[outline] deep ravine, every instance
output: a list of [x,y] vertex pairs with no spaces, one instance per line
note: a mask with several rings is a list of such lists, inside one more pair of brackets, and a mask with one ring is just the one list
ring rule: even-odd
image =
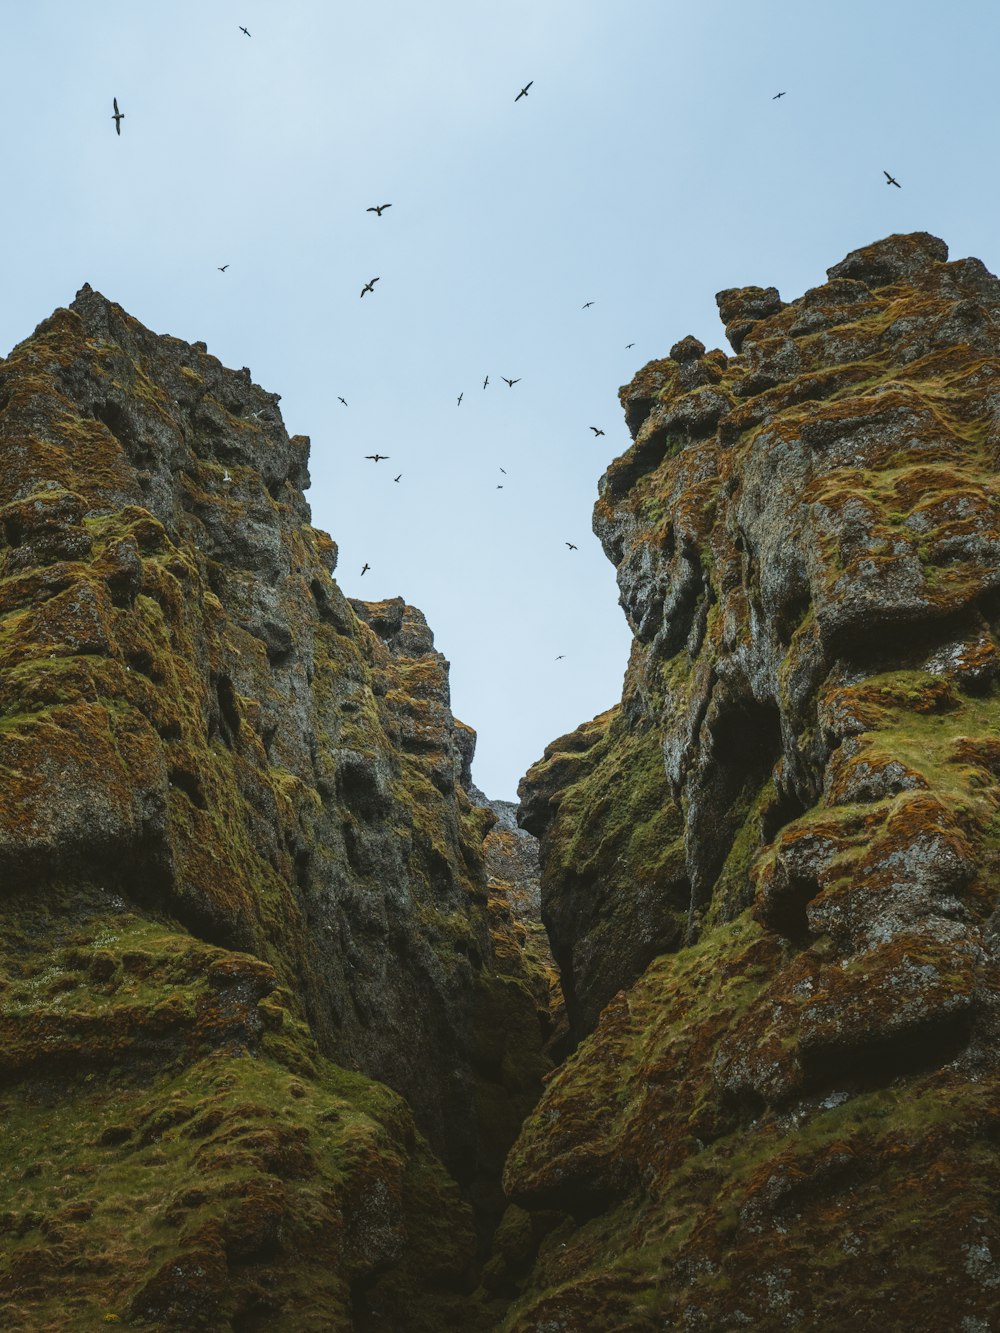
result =
[[421,614],[403,601],[349,602],[336,586],[336,544],[308,523],[308,440],[285,434],[275,398],[195,346],[151,332],[88,287],[0,363],[0,1063],[0,1122],[8,1171],[0,1175],[0,1324],[28,1330],[88,1330],[103,1322],[161,1330],[574,1333],[591,1330],[870,1328],[990,1333],[1000,1292],[998,864],[1000,748],[1000,283],[975,259],[949,262],[944,242],[919,232],[856,250],[798,299],[756,286],[718,294],[731,354],[684,337],[620,392],[632,445],[603,476],[594,516],[635,639],[620,703],[551,744],[522,781],[520,808],[486,799],[472,784],[474,733],[450,714],[447,667]]

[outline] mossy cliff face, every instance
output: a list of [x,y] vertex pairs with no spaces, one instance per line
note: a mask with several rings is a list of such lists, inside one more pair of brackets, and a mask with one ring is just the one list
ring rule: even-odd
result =
[[949,264],[943,242],[918,233],[860,249],[829,271],[829,282],[786,305],[772,287],[726,291],[717,298],[735,357],[685,338],[621,392],[633,445],[604,475],[594,525],[614,563],[635,643],[621,706],[554,744],[523,783],[523,820],[542,837],[542,899],[579,1047],[552,1079],[507,1161],[508,1210],[488,1275],[515,1300],[509,1330],[861,1327],[990,1330],[1000,1301],[1000,936],[997,929],[1000,833],[1000,653],[1000,284],[973,258]]
[[0,364],[0,1011],[4,1177],[0,1298],[9,1327],[91,1328],[105,1316],[167,1328],[473,1327],[474,1203],[481,1231],[498,1211],[501,1161],[540,1085],[550,1023],[546,971],[513,948],[514,922],[490,909],[483,844],[497,817],[467,796],[474,734],[450,715],[446,666],[420,613],[397,601],[349,604],[332,578],[337,548],[307,521],[307,439],[286,436],[274,397],[195,346],[153,334],[88,287]]

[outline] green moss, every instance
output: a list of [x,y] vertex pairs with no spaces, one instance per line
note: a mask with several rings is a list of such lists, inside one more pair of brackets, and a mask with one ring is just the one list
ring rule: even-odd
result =
[[706,924],[711,925],[723,923],[739,915],[752,904],[754,887],[750,872],[762,848],[762,821],[767,811],[777,802],[778,796],[773,780],[769,780],[757,791],[747,791],[739,798],[742,816],[739,827],[728,855],[713,888],[711,901],[706,914]]
[[[405,1261],[434,1274],[445,1289],[458,1282],[471,1256],[471,1216],[415,1132],[404,1102],[389,1090],[326,1062],[257,959],[202,944],[165,922],[126,913],[93,916],[90,928],[64,929],[54,952],[47,912],[26,905],[12,918],[8,904],[4,967],[0,971],[0,1014],[7,1070],[0,1141],[5,1160],[20,1164],[0,1179],[0,1221],[5,1241],[0,1266],[0,1317],[12,1327],[87,1330],[110,1313],[129,1324],[139,1316],[189,1328],[223,1327],[255,1311],[297,1329],[324,1329],[351,1318],[355,1285],[380,1264],[378,1222],[366,1210],[382,1190],[402,1222],[410,1218]],[[446,1315],[451,1298],[430,1293],[414,1302],[421,1328],[433,1328],[439,1299]],[[19,1031],[27,1058],[41,1031],[47,1033],[43,1063],[30,1059],[12,1083]],[[81,886],[71,891],[77,905],[99,910],[105,895]],[[262,1041],[256,1044],[255,993],[268,993]],[[394,1265],[399,1249],[387,1233],[385,1255]],[[198,1272],[176,1279],[194,1255]],[[58,1069],[58,1096],[49,1080]]]
[[[655,962],[556,1076],[511,1158],[510,1184],[521,1201],[536,1187],[550,1207],[554,1180],[568,1201],[575,1187],[606,1190],[610,1198],[598,1214],[561,1231],[560,1244],[537,1255],[529,1294],[516,1304],[502,1327],[512,1332],[530,1329],[540,1317],[585,1310],[600,1324],[619,1303],[636,1327],[672,1325],[687,1310],[700,1309],[711,1326],[729,1326],[736,1308],[766,1327],[766,1290],[758,1279],[766,1271],[779,1271],[798,1301],[815,1292],[815,1315],[834,1314],[845,1283],[857,1309],[876,1309],[883,1297],[898,1300],[904,1277],[918,1301],[931,1271],[943,1273],[956,1261],[959,1244],[942,1241],[957,1210],[966,1219],[980,1209],[998,1181],[995,1155],[975,1146],[997,1121],[995,1080],[974,1083],[946,1070],[909,1083],[809,1100],[792,1115],[759,1109],[752,1117],[720,1102],[709,1057],[725,1033],[739,1033],[775,971],[773,951],[761,929],[746,917],[706,932],[696,946]],[[915,1192],[914,1172],[934,1171],[935,1193]],[[982,1172],[975,1200],[966,1197],[971,1160]],[[633,1168],[642,1176],[641,1190],[629,1184]],[[881,1285],[892,1254],[892,1278]],[[878,1279],[870,1292],[866,1272]]]
[[562,788],[557,829],[550,852],[583,877],[596,876],[614,862],[629,867],[625,873],[653,881],[674,877],[683,866],[683,828],[667,784],[661,747],[656,729],[649,727],[628,731],[618,713],[609,715],[606,734],[588,751],[583,776]]

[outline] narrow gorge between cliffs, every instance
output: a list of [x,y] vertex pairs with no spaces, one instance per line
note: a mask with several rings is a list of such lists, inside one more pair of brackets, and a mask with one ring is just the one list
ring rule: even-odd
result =
[[1000,485],[1000,282],[976,259],[951,260],[941,240],[915,232],[855,250],[798,299],[750,286],[717,295],[730,353],[682,337],[619,393],[632,443],[601,478],[593,526],[616,573],[633,644],[620,702],[552,743],[520,783],[520,806],[489,799],[473,785],[474,731],[451,714],[448,667],[421,612],[400,599],[365,603],[340,592],[335,540],[310,525],[308,439],[285,432],[276,397],[195,345],[154,333],[88,286],[0,362],[0,1126],[0,1325],[72,1333],[105,1324],[154,1330],[574,1333],[591,1330],[870,1328],[990,1333],[1000,1292]]

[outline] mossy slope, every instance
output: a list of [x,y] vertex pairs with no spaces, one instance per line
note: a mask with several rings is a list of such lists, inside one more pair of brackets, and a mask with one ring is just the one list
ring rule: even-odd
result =
[[269,966],[254,957],[205,945],[174,926],[129,912],[103,889],[75,887],[62,903],[68,912],[57,920],[34,905],[19,904],[21,934],[6,940],[0,1013],[4,1044],[2,1247],[0,1310],[6,1328],[83,1330],[107,1323],[165,1329],[282,1328],[293,1330],[349,1328],[370,1306],[410,1310],[408,1328],[475,1327],[475,1309],[462,1296],[475,1254],[471,1211],[418,1134],[404,1102],[388,1089],[325,1061]]

